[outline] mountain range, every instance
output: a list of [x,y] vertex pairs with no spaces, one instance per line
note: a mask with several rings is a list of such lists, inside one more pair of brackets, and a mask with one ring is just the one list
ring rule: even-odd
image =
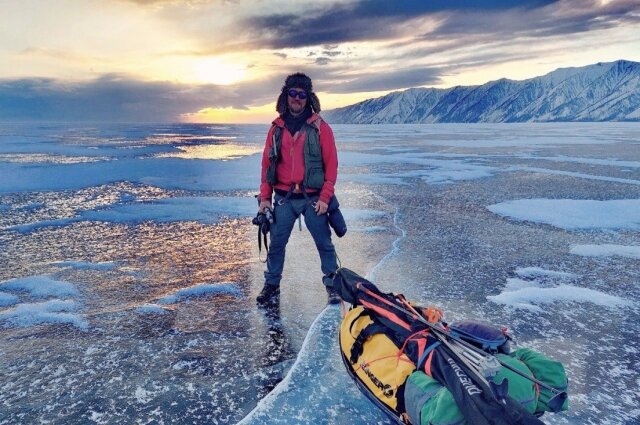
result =
[[572,68],[561,68],[542,76],[520,81],[503,79],[476,86],[458,86],[446,89],[426,88],[413,88],[357,103],[352,105],[324,112],[323,117],[331,123],[361,124],[410,123],[472,123],[582,121],[640,121],[640,63],[624,60]]

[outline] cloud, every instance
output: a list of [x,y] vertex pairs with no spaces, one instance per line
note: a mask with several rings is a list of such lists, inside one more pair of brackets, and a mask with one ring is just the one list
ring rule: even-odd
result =
[[237,86],[200,85],[196,86],[166,82],[149,82],[118,74],[107,74],[97,79],[85,82],[68,82],[52,79],[36,79],[0,80],[0,120],[6,121],[39,120],[64,121],[155,122],[177,121],[181,114],[197,111],[208,107],[245,109],[249,106],[263,105],[275,99],[282,83],[280,78],[267,79]]
[[525,15],[523,10],[515,9],[506,10],[499,13],[487,14],[478,11],[462,14],[448,14],[437,28],[420,36],[423,39],[449,39],[467,34],[484,34],[487,39],[498,40],[508,37],[512,38],[523,37],[542,38],[574,34],[611,28],[618,26],[625,22],[636,23],[640,22],[640,4],[635,0],[619,0],[604,4],[598,0],[563,0],[548,6],[527,10]]
[[349,41],[378,40],[388,39],[404,34],[410,34],[413,29],[406,21],[447,12],[460,12],[479,11],[483,13],[493,13],[517,8],[530,10],[551,4],[556,0],[494,0],[481,2],[470,2],[463,0],[433,1],[415,0],[405,0],[398,2],[390,2],[386,0],[363,0],[354,2],[341,4],[315,11],[309,10],[299,14],[291,13],[280,13],[248,17],[241,24],[254,38],[258,37],[265,46],[276,48],[299,47],[324,44],[333,45]]

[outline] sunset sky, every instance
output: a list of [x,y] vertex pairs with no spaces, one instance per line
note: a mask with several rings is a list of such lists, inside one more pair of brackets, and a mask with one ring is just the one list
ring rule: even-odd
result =
[[275,102],[286,75],[300,70],[310,75],[325,110],[411,87],[445,87],[480,84],[500,78],[524,79],[542,75],[560,67],[581,66],[620,59],[640,61],[640,0],[498,0],[476,1],[452,0],[324,0],[308,1],[250,0],[0,0],[0,121],[50,120],[61,121],[171,122],[268,122],[275,117]]

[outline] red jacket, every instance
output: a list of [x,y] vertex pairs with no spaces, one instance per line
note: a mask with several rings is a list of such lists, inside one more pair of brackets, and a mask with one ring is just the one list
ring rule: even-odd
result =
[[[288,191],[292,185],[299,184],[301,185],[304,179],[304,154],[303,149],[307,131],[299,130],[294,137],[284,125],[284,120],[280,117],[273,121],[274,126],[282,128],[282,140],[280,160],[277,165],[276,172],[278,182],[274,187],[266,181],[266,172],[270,163],[269,154],[272,144],[274,127],[269,130],[263,153],[260,192],[260,200],[271,200],[272,194],[274,188]],[[337,176],[338,159],[334,136],[331,128],[325,121],[321,119],[320,130],[320,144],[324,167],[324,183],[320,193],[319,199],[328,204],[333,195]],[[314,113],[307,121],[310,125],[321,117]],[[308,192],[314,189],[307,189]]]

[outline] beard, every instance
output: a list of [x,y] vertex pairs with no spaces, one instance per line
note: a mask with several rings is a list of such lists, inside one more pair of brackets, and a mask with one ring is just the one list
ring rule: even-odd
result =
[[299,102],[297,99],[293,100],[290,99],[288,103],[289,111],[290,113],[294,115],[298,115],[303,112],[306,106],[306,102]]

